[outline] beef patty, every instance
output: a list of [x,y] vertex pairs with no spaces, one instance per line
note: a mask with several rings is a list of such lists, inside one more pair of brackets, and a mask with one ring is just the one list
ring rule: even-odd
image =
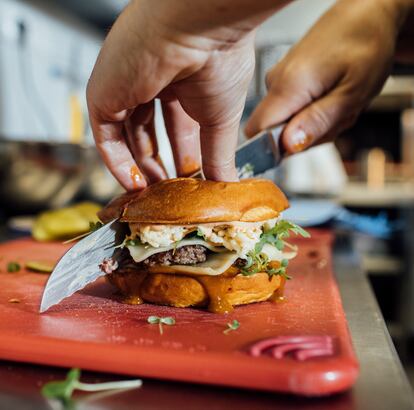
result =
[[120,273],[130,270],[134,270],[141,266],[145,268],[145,267],[157,265],[170,265],[174,264],[185,265],[190,265],[200,263],[206,261],[208,249],[200,245],[188,245],[172,250],[155,254],[139,263],[135,262],[126,248],[120,249],[116,256],[112,258],[105,258],[99,266],[102,271],[108,274],[115,272]]
[[207,249],[200,245],[188,245],[164,252],[158,253],[151,256],[143,261],[142,262],[145,266],[164,265],[190,265],[200,263],[206,261],[207,253]]

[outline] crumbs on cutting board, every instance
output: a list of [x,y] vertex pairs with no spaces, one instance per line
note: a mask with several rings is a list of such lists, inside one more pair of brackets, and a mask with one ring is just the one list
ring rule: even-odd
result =
[[12,298],[7,301],[10,303],[19,303],[21,302],[20,299],[16,298]]

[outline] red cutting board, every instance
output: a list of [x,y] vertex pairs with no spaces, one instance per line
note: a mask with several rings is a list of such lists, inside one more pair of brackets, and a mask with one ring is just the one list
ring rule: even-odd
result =
[[[286,301],[277,304],[266,302],[236,308],[231,315],[219,315],[200,310],[163,307],[148,305],[132,306],[119,303],[112,287],[103,280],[98,281],[43,314],[38,313],[43,288],[48,276],[23,270],[17,273],[7,273],[6,262],[17,260],[21,263],[33,260],[56,261],[68,247],[60,244],[35,243],[31,238],[0,244],[0,358],[35,363],[72,367],[123,374],[293,393],[303,395],[326,395],[345,390],[352,386],[358,374],[358,366],[352,346],[338,290],[332,273],[331,252],[331,235],[325,232],[312,231],[312,239],[295,241],[300,247],[299,256],[289,265],[289,274],[293,277],[286,285]],[[249,356],[248,349],[255,341],[280,336],[324,335],[333,336],[334,355],[299,361],[290,355],[278,360],[266,353],[259,357]],[[171,316],[177,321],[175,326],[164,326],[164,334],[160,335],[158,326],[146,323],[148,315]],[[234,318],[240,322],[239,329],[226,335],[223,331]],[[11,303],[11,299],[18,299],[20,303]]]

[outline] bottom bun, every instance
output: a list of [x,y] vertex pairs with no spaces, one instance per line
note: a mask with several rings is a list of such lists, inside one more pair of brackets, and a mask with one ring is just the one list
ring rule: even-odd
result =
[[220,276],[194,276],[160,273],[150,273],[131,268],[127,268],[120,271],[107,275],[108,281],[120,290],[124,297],[124,303],[139,304],[146,302],[177,307],[208,307],[209,311],[217,313],[226,313],[232,311],[234,306],[269,300],[278,300],[282,298],[285,279],[279,275],[270,277],[266,272],[261,272],[248,276],[238,274],[236,269],[231,269]]

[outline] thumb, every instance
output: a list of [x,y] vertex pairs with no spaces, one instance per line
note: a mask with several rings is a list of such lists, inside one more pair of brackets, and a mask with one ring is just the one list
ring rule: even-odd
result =
[[247,137],[251,138],[259,132],[270,127],[286,121],[311,101],[310,97],[299,93],[298,90],[288,87],[288,89],[279,90],[277,89],[270,89],[268,93],[259,104],[254,111],[247,122],[244,130]]
[[352,125],[357,116],[349,97],[338,90],[333,92],[312,103],[303,109],[293,117],[283,131],[282,140],[283,145],[287,152],[291,154],[299,152],[326,139],[327,136],[334,136],[344,129]]

